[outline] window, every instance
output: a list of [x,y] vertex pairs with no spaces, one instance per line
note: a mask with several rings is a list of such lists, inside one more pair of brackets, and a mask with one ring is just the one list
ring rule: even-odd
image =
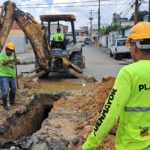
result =
[[125,46],[126,42],[126,40],[124,39],[122,40],[118,40],[117,42],[117,46]]

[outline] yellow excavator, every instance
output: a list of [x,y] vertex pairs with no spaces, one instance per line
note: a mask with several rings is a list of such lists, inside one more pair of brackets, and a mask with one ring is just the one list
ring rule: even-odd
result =
[[[37,22],[31,14],[23,12],[23,11],[16,7],[16,4],[10,1],[7,1],[3,3],[3,4],[0,17],[0,52],[1,52],[3,48],[14,21],[16,21],[20,28],[25,34],[31,43],[36,60],[35,69],[31,72],[35,71],[37,76],[40,77],[47,77],[49,73],[55,71],[64,70],[68,72],[74,76],[85,80],[89,82],[94,82],[97,80],[93,77],[90,77],[90,76],[83,72],[84,64],[84,60],[82,54],[82,45],[81,47],[77,44],[76,40],[74,23],[75,19],[75,15],[42,15],[40,16],[41,22],[41,24]],[[51,22],[55,21],[59,23],[60,20],[72,22],[71,23],[72,29],[72,40],[67,39],[66,46],[67,44],[66,49],[62,49],[61,47],[52,47],[50,43],[51,43],[50,38],[51,33],[50,28]],[[45,28],[43,28],[46,23],[47,25],[48,33],[48,37]]]

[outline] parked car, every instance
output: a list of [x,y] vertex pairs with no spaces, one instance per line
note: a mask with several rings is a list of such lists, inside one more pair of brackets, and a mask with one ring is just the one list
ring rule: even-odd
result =
[[80,40],[76,40],[78,41],[76,42],[81,44],[81,46],[85,46],[84,41]]
[[84,39],[84,44],[87,45],[88,45],[92,44],[91,39],[87,38]]
[[122,57],[126,56],[130,56],[130,51],[128,47],[126,47],[126,38],[119,38],[114,41],[114,45],[112,45],[112,47],[110,49],[110,57],[114,57],[114,59],[122,58]]

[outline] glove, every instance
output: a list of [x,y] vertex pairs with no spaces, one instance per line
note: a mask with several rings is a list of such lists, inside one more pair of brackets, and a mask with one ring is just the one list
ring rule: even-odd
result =
[[[9,60],[7,60],[3,61],[2,64],[4,65],[8,65],[6,64],[17,62],[18,58],[17,60],[16,56],[11,57]],[[20,62],[19,60],[18,62]]]
[[2,63],[2,65],[6,65],[14,62],[14,58],[13,60],[12,58],[8,60],[4,60]]
[[11,62],[15,61],[14,58],[10,58],[9,61]]
[[17,57],[15,55],[9,59],[10,62],[14,62],[17,61]]

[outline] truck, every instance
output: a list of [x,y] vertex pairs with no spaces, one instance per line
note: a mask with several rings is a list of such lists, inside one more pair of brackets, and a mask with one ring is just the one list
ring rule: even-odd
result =
[[[16,22],[20,28],[25,34],[29,40],[36,58],[35,67],[34,71],[35,71],[37,76],[41,78],[45,78],[48,77],[49,73],[54,71],[58,72],[63,70],[66,71],[74,76],[85,80],[89,82],[94,82],[97,80],[93,77],[91,77],[87,74],[83,72],[83,69],[85,65],[84,62],[84,58],[82,54],[82,46],[77,44],[76,39],[75,28],[74,26],[75,16],[70,14],[64,15],[42,15],[40,16],[41,22],[41,24],[37,22],[31,14],[27,13],[24,12],[17,7],[15,3],[10,1],[5,1],[7,2],[4,2],[1,10],[0,21],[0,52],[2,51],[8,35],[11,29],[13,22],[16,21]],[[51,43],[50,39],[51,32],[50,28],[51,22],[57,22],[59,25],[59,21],[67,21],[71,23],[72,30],[71,32],[72,40],[67,42],[66,49],[62,49],[61,47],[53,48],[51,47]],[[45,24],[47,24],[47,34],[45,28]]]
[[118,38],[114,40],[113,44],[110,48],[110,57],[114,57],[112,58],[117,59],[128,55],[129,56],[130,55],[130,51],[128,47],[126,47],[126,38]]

